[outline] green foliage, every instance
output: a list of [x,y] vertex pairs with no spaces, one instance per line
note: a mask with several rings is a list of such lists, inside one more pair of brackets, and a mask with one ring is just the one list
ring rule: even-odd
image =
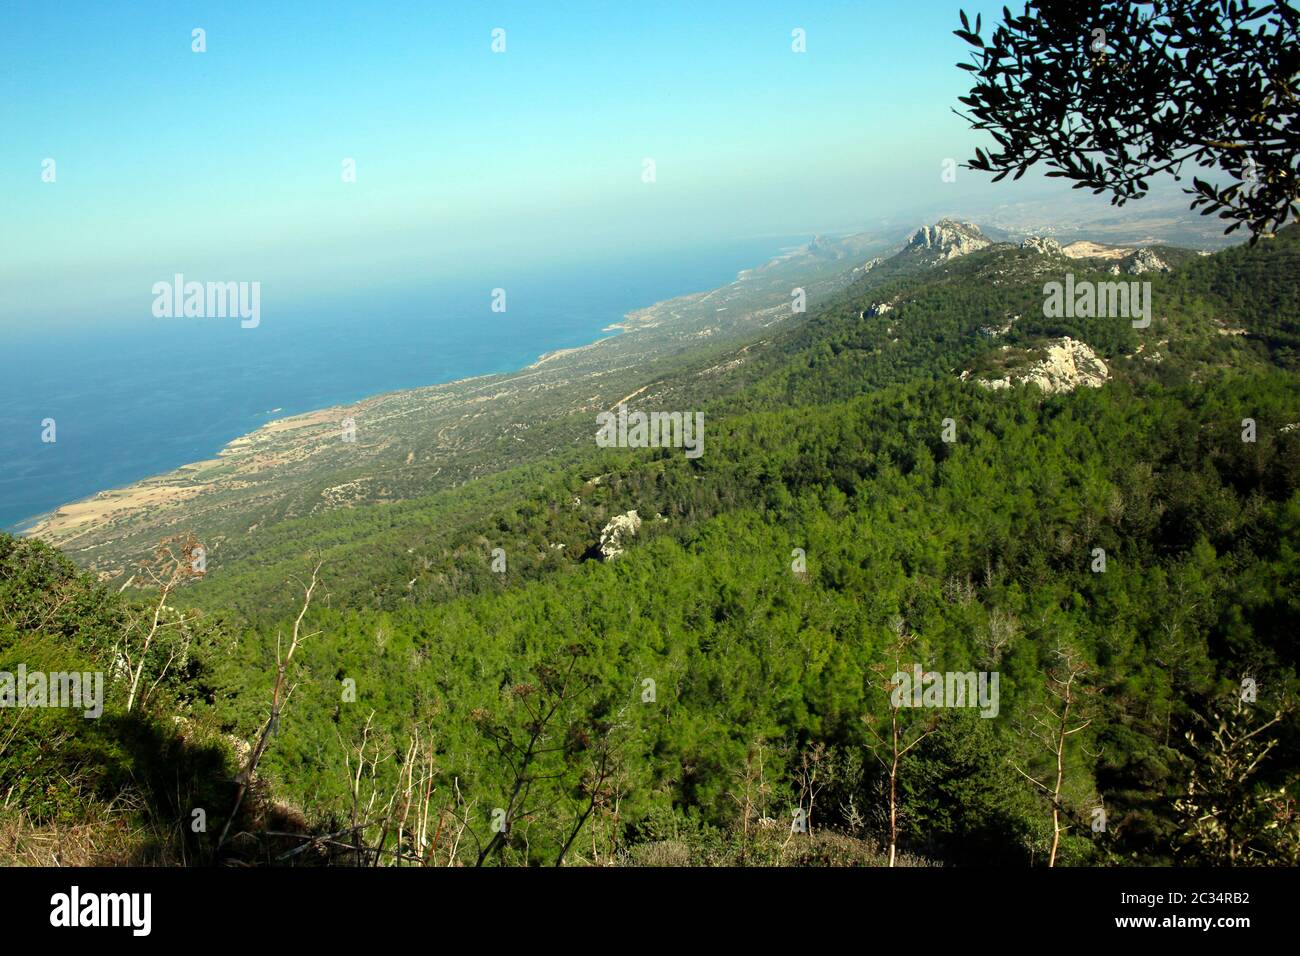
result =
[[[134,824],[175,845],[177,854],[200,852],[205,839],[186,825],[196,806],[216,815],[230,805],[229,747],[209,724],[194,719],[188,705],[203,692],[209,629],[194,628],[188,659],[161,673],[155,668],[146,671],[146,679],[156,686],[147,706],[125,711],[128,679],[120,658],[123,638],[154,609],[136,605],[96,584],[59,553],[41,543],[0,534],[0,674],[73,672],[103,676],[103,714],[87,718],[83,707],[5,707],[0,710],[0,791],[7,812],[23,811],[26,825],[60,827],[81,822],[90,806],[110,806],[136,813]],[[133,852],[148,856],[154,850],[138,845]]]
[[956,64],[975,80],[969,95],[959,98],[974,129],[989,131],[998,145],[990,153],[978,148],[970,168],[997,173],[995,182],[1014,172],[1017,179],[1040,161],[1049,166],[1048,176],[1070,178],[1076,187],[1111,193],[1116,205],[1146,195],[1152,176],[1180,173],[1188,162],[1195,169],[1212,169],[1229,184],[1221,188],[1195,178],[1191,206],[1229,221],[1228,233],[1246,225],[1254,237],[1270,234],[1300,214],[1296,169],[1300,148],[1293,82],[1300,69],[1300,10],[1286,0],[1262,4],[1192,0],[1155,0],[1140,4],[1110,0],[1033,0],[1018,15],[1007,8],[985,42],[980,16],[972,23],[963,11],[955,34],[974,48],[973,62]]
[[[763,340],[729,378],[681,373],[677,395],[707,413],[706,454],[574,446],[421,499],[328,512],[269,527],[255,544],[231,545],[210,577],[180,593],[193,654],[156,700],[158,750],[167,754],[165,708],[207,733],[255,740],[266,717],[278,656],[302,593],[288,582],[322,559],[324,585],[305,622],[310,635],[293,661],[291,700],[258,770],[269,790],[325,833],[357,815],[356,756],[365,753],[366,780],[382,795],[401,785],[415,731],[431,747],[434,818],[461,827],[457,863],[688,862],[879,863],[881,775],[863,718],[888,716],[877,673],[900,621],[917,638],[916,659],[927,671],[998,671],[1002,698],[997,718],[947,710],[900,773],[903,849],[928,859],[959,864],[1041,864],[1052,824],[1042,799],[1016,769],[1057,648],[1068,642],[1088,664],[1094,723],[1070,753],[1063,863],[1168,862],[1180,823],[1173,802],[1187,785],[1180,736],[1203,703],[1250,672],[1293,690],[1300,536],[1300,429],[1300,384],[1288,367],[1297,282],[1257,267],[1292,255],[1294,237],[1189,263],[1156,283],[1166,359],[1147,364],[1129,322],[1041,318],[1043,263],[1002,247],[923,272],[884,269],[799,325]],[[0,650],[23,657],[57,653],[103,660],[138,608],[96,587],[42,547],[0,538]],[[1016,317],[1009,341],[1028,346],[1044,335],[1077,335],[1102,351],[1117,373],[1105,387],[1046,397],[1031,387],[990,393],[955,375],[997,347],[978,330]],[[153,773],[126,732],[108,738],[123,754],[93,750],[104,738],[64,723],[80,778],[99,790]],[[602,562],[592,552],[609,517],[636,509],[644,525],[623,556]],[[1271,793],[1295,778],[1293,718],[1257,772]],[[556,692],[556,663],[569,658],[579,693]],[[4,764],[6,774],[23,773],[25,801],[50,777]],[[790,834],[795,808],[812,809],[813,834]],[[1109,826],[1093,834],[1088,812],[1102,801]],[[869,304],[897,300],[888,314],[864,319]],[[1248,337],[1218,335],[1214,321],[1248,329]],[[490,569],[494,547],[507,553],[505,574]],[[1256,441],[1242,441],[1243,418],[1257,422]],[[943,419],[955,422],[957,441],[943,440]]]

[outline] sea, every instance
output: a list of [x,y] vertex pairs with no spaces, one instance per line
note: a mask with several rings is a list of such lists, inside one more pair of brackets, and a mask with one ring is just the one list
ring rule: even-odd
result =
[[380,393],[519,369],[548,351],[584,345],[611,333],[602,331],[629,312],[678,295],[715,289],[810,236],[748,238],[665,251],[613,254],[593,263],[574,263],[511,273],[504,314],[490,311],[491,290],[501,285],[500,278],[446,279],[297,304],[276,303],[263,289],[260,325],[242,329],[238,318],[153,318],[149,295],[132,311],[106,310],[94,323],[73,328],[41,328],[8,322],[0,330],[0,528],[16,533],[58,506],[216,455],[225,444],[273,419],[354,401]]

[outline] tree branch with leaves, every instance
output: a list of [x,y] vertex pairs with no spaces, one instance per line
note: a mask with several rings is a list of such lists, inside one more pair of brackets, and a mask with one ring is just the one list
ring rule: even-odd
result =
[[977,149],[967,168],[995,173],[995,183],[1013,173],[1016,180],[1041,162],[1050,170],[1045,175],[1073,180],[1074,188],[1109,194],[1118,206],[1147,194],[1152,177],[1168,174],[1181,181],[1186,167],[1208,178],[1193,176],[1190,206],[1228,221],[1227,234],[1247,225],[1254,242],[1300,216],[1300,12],[1288,0],[1260,4],[1245,0],[1149,0],[1036,0],[1017,15],[1005,7],[1003,20],[985,40],[979,15],[972,24],[963,10],[956,35],[975,48],[971,61],[956,64],[976,79],[958,114],[996,141],[993,150]]

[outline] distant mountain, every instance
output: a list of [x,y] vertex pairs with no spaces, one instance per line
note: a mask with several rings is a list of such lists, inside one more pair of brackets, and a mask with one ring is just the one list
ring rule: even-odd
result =
[[908,241],[904,252],[920,258],[933,265],[986,248],[992,244],[974,223],[960,222],[950,219],[943,219],[932,226],[923,226],[914,233]]

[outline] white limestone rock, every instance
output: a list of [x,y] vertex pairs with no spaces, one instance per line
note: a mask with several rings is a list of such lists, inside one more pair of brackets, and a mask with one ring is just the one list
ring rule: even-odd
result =
[[1124,271],[1137,275],[1155,272],[1169,272],[1170,268],[1157,254],[1150,249],[1144,248],[1138,250],[1123,261]]
[[1030,236],[1021,243],[1020,249],[1034,252],[1041,255],[1063,255],[1063,247],[1058,241],[1049,237]]
[[1046,394],[1069,393],[1080,387],[1100,388],[1110,377],[1109,369],[1087,344],[1067,337],[1046,341],[1039,349],[1043,357],[1032,365],[1012,370],[1001,379],[976,379],[986,389],[997,390],[1030,383],[1035,384]]
[[987,247],[992,243],[975,224],[947,219],[942,219],[933,226],[923,226],[910,237],[905,251],[924,255],[935,265]]
[[615,515],[601,531],[599,549],[603,560],[611,560],[624,552],[626,539],[636,535],[639,531],[642,523],[635,509],[623,514]]

